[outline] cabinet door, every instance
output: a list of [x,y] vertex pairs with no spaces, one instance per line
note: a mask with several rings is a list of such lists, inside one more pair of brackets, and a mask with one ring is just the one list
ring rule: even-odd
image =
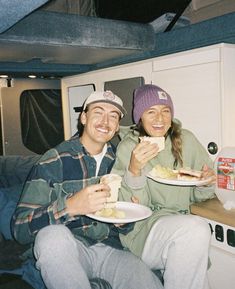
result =
[[[93,85],[92,84],[88,84],[88,85],[75,86],[71,87],[68,88],[68,92],[69,116],[69,123],[66,122],[66,126],[70,126],[69,137],[70,137],[77,133],[77,128],[79,116],[82,110],[82,107],[85,100],[91,93],[95,90]],[[64,123],[65,121],[65,116],[64,118]]]
[[152,78],[153,83],[161,87],[169,93],[172,97],[175,109],[175,118],[179,119],[182,123],[183,128],[191,130],[205,147],[206,149],[209,142],[215,142],[218,146],[220,150],[221,146],[221,123],[220,100],[220,66],[219,62],[209,62],[211,63],[206,63],[187,66],[183,66],[159,71],[154,71]]

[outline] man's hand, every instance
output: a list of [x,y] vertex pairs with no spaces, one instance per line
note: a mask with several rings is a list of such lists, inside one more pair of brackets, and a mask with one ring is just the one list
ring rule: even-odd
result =
[[141,171],[148,161],[155,157],[158,153],[158,151],[159,149],[157,144],[151,144],[151,143],[147,141],[143,141],[138,144],[137,145],[133,150],[131,156],[129,167],[129,171],[135,176],[137,176],[141,175]]
[[68,198],[66,203],[67,205],[67,211],[70,216],[80,215],[84,215],[96,212],[97,211],[103,209],[106,202],[107,197],[110,197],[110,188],[108,185],[102,184],[94,184],[96,185],[91,185],[85,188],[80,191],[75,193],[72,197]]

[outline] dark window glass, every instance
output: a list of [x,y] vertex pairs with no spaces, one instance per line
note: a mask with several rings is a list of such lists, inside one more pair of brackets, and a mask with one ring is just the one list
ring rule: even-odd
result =
[[20,97],[20,106],[21,128],[22,140],[24,145],[30,150],[38,154],[42,154],[42,153],[58,144],[64,140],[63,120],[62,111],[61,89],[36,89],[34,90],[27,90],[23,91]]

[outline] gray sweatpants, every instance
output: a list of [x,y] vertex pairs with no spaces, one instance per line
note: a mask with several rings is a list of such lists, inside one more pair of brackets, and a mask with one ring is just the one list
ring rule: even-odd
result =
[[173,215],[161,217],[154,225],[147,238],[142,255],[142,259],[150,268],[164,271],[164,289],[208,289],[209,287],[207,275],[208,259],[209,248],[211,233],[208,223],[203,219],[198,216],[188,215]]
[[91,289],[90,284],[88,279],[97,277],[102,278],[109,282],[113,289],[162,289],[163,286],[155,274],[138,258],[129,252],[115,249],[103,244],[97,244],[87,248],[83,243],[74,238],[69,229],[63,225],[51,225],[40,230],[36,237],[34,249],[35,256],[37,260],[36,266],[40,271],[45,284],[48,289]]

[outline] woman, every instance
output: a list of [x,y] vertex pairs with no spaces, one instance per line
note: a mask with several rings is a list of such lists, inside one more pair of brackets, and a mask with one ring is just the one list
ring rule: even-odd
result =
[[[140,257],[153,269],[161,269],[164,274],[164,289],[199,289],[208,288],[206,275],[208,263],[208,252],[210,240],[210,228],[206,221],[197,216],[190,215],[190,204],[214,197],[214,191],[212,186],[200,187],[181,186],[161,184],[145,176],[156,164],[176,170],[182,167],[189,167],[196,170],[202,170],[204,178],[211,177],[211,184],[215,179],[212,162],[204,148],[190,131],[181,128],[180,122],[174,119],[174,107],[170,95],[159,87],[154,85],[144,85],[135,90],[133,115],[136,126],[126,133],[117,150],[117,158],[112,171],[123,176],[122,187],[120,191],[120,200],[131,201],[139,200],[138,202],[151,208],[154,212],[150,218],[136,223],[134,230],[125,236],[121,235],[122,244],[127,247],[135,254]],[[158,146],[147,141],[140,142],[140,136],[165,137],[165,149],[160,151]]]

